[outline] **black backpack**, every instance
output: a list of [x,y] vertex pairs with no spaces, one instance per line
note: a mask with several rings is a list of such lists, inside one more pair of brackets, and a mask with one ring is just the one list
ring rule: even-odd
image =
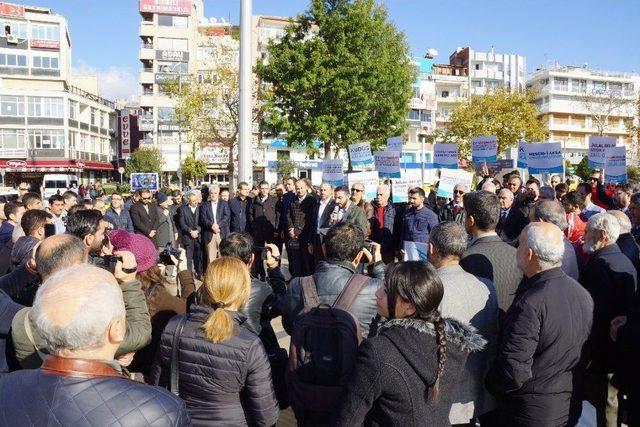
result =
[[348,311],[369,278],[355,273],[349,280],[333,305],[321,304],[317,292],[313,276],[300,277],[301,297],[303,308],[294,321],[289,352],[289,362],[287,372],[287,381],[290,403],[300,425],[321,424],[329,422],[331,415],[355,365],[358,347],[362,339],[360,325],[356,317]]

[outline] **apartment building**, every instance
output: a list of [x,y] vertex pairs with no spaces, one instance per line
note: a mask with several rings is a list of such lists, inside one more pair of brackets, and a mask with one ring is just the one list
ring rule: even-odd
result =
[[21,181],[29,182],[34,190],[39,189],[44,174],[53,172],[74,174],[86,181],[107,177],[114,168],[112,162],[116,153],[114,104],[98,95],[97,77],[93,76],[72,76],[71,71],[71,39],[66,18],[53,12],[47,8],[0,3],[0,20],[2,24],[0,32],[0,169],[4,172],[6,185],[14,185]]
[[461,67],[467,70],[467,74],[469,78],[470,93],[480,95],[489,92],[494,89],[505,88],[509,90],[524,91],[526,84],[526,57],[515,54],[509,54],[495,53],[493,46],[489,52],[485,52],[475,51],[469,47],[459,48],[449,56],[449,64],[456,67]]
[[540,111],[540,117],[546,121],[549,131],[549,141],[562,142],[565,154],[572,162],[577,163],[588,151],[589,136],[602,134],[615,137],[619,145],[629,145],[633,140],[628,128],[637,121],[635,105],[640,87],[640,76],[636,74],[593,70],[586,67],[555,66],[550,68],[536,70],[529,78],[526,86],[538,92],[535,102]]

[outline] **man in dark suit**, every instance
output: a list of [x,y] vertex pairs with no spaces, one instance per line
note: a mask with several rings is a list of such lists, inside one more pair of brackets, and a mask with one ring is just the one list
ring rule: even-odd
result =
[[312,260],[307,245],[313,241],[316,231],[315,210],[318,202],[313,196],[309,195],[306,181],[302,179],[298,179],[295,184],[296,197],[292,202],[288,210],[287,221],[288,235],[290,239],[287,244],[287,249],[289,257],[289,263],[290,272],[292,277],[300,277],[307,276],[313,273],[312,268]]
[[144,235],[150,238],[157,245],[155,238],[159,224],[159,219],[157,210],[155,205],[152,205],[152,196],[150,191],[144,188],[140,193],[140,201],[131,205],[130,212],[129,212],[135,233]]
[[637,273],[632,263],[620,250],[616,243],[620,233],[620,226],[616,217],[608,213],[600,213],[591,217],[587,224],[584,237],[584,251],[593,255],[581,272],[580,282],[590,293],[594,302],[593,326],[589,345],[591,355],[585,380],[585,398],[595,407],[598,425],[615,425],[617,417],[617,390],[610,383],[610,373],[614,371],[619,360],[619,355],[609,333],[612,320],[619,316],[625,316],[631,312],[633,306],[637,283]]
[[237,189],[237,196],[229,201],[230,217],[230,232],[243,232],[247,231],[247,222],[250,205],[249,193],[250,189],[249,185],[245,182],[240,182]]
[[465,228],[472,239],[460,262],[461,267],[466,271],[474,275],[493,281],[497,294],[501,319],[510,307],[522,278],[522,273],[518,268],[516,260],[516,249],[501,240],[495,231],[499,216],[499,206],[498,197],[494,194],[483,190],[464,194],[464,204],[467,214],[465,222]]
[[188,203],[180,207],[179,212],[179,227],[181,231],[182,242],[185,248],[187,256],[187,263],[188,269],[195,273],[196,277],[201,278],[203,272],[201,242],[201,229],[199,221],[199,214],[200,208],[198,205],[198,194],[194,192],[190,192],[187,196]]
[[358,206],[351,201],[348,187],[344,186],[335,187],[334,196],[335,205],[338,209],[336,213],[335,206],[333,212],[330,215],[330,227],[339,223],[348,223],[357,226],[366,236],[367,224],[367,217],[364,209]]
[[498,223],[496,227],[496,231],[503,241],[515,246],[519,238],[520,231],[527,225],[528,220],[524,215],[523,211],[517,207],[514,198],[514,194],[507,188],[501,189],[498,195],[500,207],[500,214]]
[[219,186],[213,184],[209,189],[209,201],[203,202],[200,206],[199,218],[202,235],[203,256],[208,264],[218,257],[220,242],[230,233],[229,229],[230,225],[230,214],[227,202],[220,200],[219,196],[220,192]]
[[330,217],[336,206],[332,197],[333,195],[333,191],[332,186],[328,183],[322,183],[319,189],[319,200],[314,215],[316,219],[316,233],[313,242],[308,245],[313,256],[315,266],[321,261],[325,259],[322,250],[322,244],[323,238],[330,226]]
[[607,212],[617,217],[620,227],[620,234],[616,242],[622,253],[626,255],[632,263],[636,269],[636,272],[640,271],[640,249],[635,239],[631,233],[632,227],[631,222],[627,214],[620,210],[612,210]]
[[[254,197],[249,210],[249,219],[248,228],[254,240],[255,245],[259,247],[264,247],[266,243],[274,243],[277,233],[277,214],[276,207],[277,201],[276,197],[269,195],[270,187],[269,183],[265,181],[261,181],[258,186],[258,194]],[[256,272],[263,281],[265,277],[264,267],[262,262],[258,262],[253,264],[255,274]],[[261,251],[254,251],[255,257],[260,260],[262,255]]]

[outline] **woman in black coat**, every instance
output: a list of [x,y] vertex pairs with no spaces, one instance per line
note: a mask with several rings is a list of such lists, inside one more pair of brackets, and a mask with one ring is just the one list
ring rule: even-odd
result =
[[469,352],[482,350],[486,342],[470,325],[463,324],[452,319],[442,319],[437,309],[443,296],[443,286],[435,271],[429,264],[421,262],[402,262],[391,266],[387,272],[385,283],[376,293],[378,313],[389,320],[381,326],[377,336],[363,341],[359,349],[356,367],[343,398],[336,425],[341,426],[444,426],[449,425],[449,414],[458,378]]
[[186,316],[186,321],[178,342],[179,395],[186,403],[194,426],[218,426],[222,425],[245,426],[271,426],[276,423],[279,411],[271,379],[271,372],[266,352],[258,336],[243,326],[246,317],[237,311],[246,303],[249,296],[251,280],[247,266],[237,258],[222,257],[215,260],[208,266],[201,291],[201,305],[192,305],[188,314],[176,316],[168,323],[162,335],[158,360],[154,364],[151,375],[151,383],[157,385],[168,385],[170,376],[173,338],[181,319]]

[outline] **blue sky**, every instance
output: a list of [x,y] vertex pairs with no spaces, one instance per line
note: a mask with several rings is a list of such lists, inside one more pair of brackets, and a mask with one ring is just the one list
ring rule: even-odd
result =
[[[417,55],[423,54],[428,47],[439,50],[438,62],[447,63],[449,55],[459,46],[470,46],[477,50],[488,50],[492,45],[499,53],[517,53],[526,56],[528,72],[557,62],[563,65],[581,65],[587,62],[591,68],[614,71],[640,72],[640,0],[380,0],[388,7],[390,17],[406,35],[412,52]],[[114,97],[137,92],[137,74],[140,64],[137,58],[139,46],[138,27],[140,19],[137,0],[30,0],[24,4],[49,7],[68,18],[71,31],[73,63],[77,71],[100,75],[103,93]],[[302,12],[308,5],[308,0],[254,0],[254,13],[290,16]],[[238,23],[239,0],[205,0],[205,16],[230,17],[232,22]]]

